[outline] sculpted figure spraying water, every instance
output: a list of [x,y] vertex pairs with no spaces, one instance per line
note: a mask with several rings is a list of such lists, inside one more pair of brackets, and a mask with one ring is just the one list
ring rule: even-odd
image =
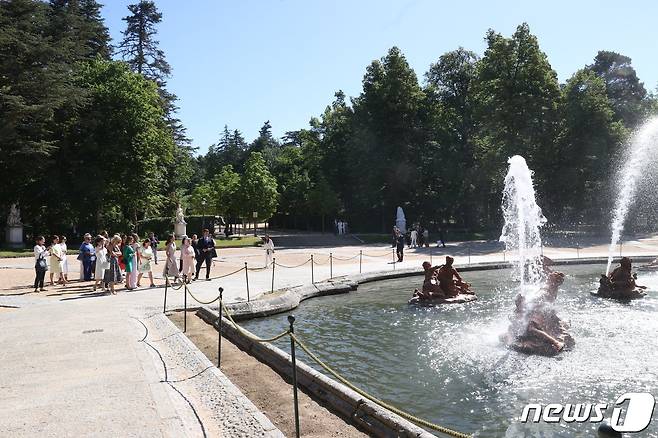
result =
[[623,257],[620,261],[620,265],[607,275],[601,275],[600,284],[598,291],[595,295],[604,298],[610,298],[624,300],[640,298],[645,295],[643,290],[647,287],[636,284],[637,274],[632,272],[632,260],[627,257]]
[[522,294],[517,295],[515,302],[516,306],[515,311],[511,318],[512,323],[508,332],[501,336],[501,340],[511,348],[517,351],[529,354],[552,356],[563,350],[572,348],[576,343],[568,332],[569,325],[558,317],[553,305],[557,297],[558,289],[564,280],[564,274],[560,272],[551,272],[547,277],[546,283],[542,288],[539,295],[534,302],[529,303]]

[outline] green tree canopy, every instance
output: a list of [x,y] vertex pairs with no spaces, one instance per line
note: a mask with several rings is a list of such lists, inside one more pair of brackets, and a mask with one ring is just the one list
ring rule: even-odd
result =
[[245,164],[245,169],[240,181],[240,212],[245,218],[252,219],[252,212],[256,212],[258,220],[267,220],[275,213],[278,203],[278,199],[277,182],[268,169],[265,161],[261,153],[257,152],[252,152],[247,160]]

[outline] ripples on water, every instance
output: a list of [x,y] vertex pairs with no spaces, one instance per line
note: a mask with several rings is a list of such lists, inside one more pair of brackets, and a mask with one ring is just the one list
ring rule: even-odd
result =
[[[355,293],[310,299],[295,310],[296,330],[317,355],[358,386],[395,405],[428,420],[482,437],[595,437],[596,424],[551,424],[523,425],[517,422],[526,403],[613,403],[623,392],[649,392],[658,398],[658,273],[640,273],[639,283],[649,286],[649,296],[627,304],[591,297],[589,293],[598,287],[598,278],[605,266],[560,267],[567,275],[556,303],[558,315],[571,323],[571,331],[576,341],[575,349],[553,358],[525,355],[507,350],[497,340],[507,327],[517,286],[511,279],[509,271],[486,271],[465,273],[466,279],[474,285],[480,299],[473,303],[432,308],[408,306],[406,302],[415,287],[420,287],[423,279],[416,277],[363,284]],[[286,314],[245,322],[245,327],[262,336],[277,333],[287,326]],[[654,411],[654,420],[646,431],[632,436],[658,437],[658,414]],[[314,363],[302,356],[302,360],[317,369]],[[287,351],[289,344],[278,342],[279,346]]]

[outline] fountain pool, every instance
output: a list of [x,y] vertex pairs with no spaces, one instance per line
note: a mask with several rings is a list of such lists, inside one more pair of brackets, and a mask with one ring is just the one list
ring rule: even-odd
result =
[[[591,297],[589,292],[597,290],[599,274],[606,270],[605,264],[556,267],[567,274],[556,303],[558,315],[572,324],[571,332],[576,341],[575,349],[552,358],[525,355],[508,350],[499,343],[498,336],[505,331],[518,287],[510,270],[466,272],[464,276],[478,293],[479,300],[470,304],[425,308],[406,305],[411,291],[422,283],[421,276],[362,284],[357,291],[349,294],[317,298],[304,302],[293,312],[297,318],[296,331],[319,356],[356,385],[385,400],[418,416],[479,437],[594,437],[597,423],[520,424],[518,420],[526,403],[612,403],[624,392],[649,392],[658,396],[658,273],[640,274],[639,282],[649,286],[649,296],[627,304]],[[287,324],[285,314],[244,322],[244,326],[258,335],[265,336],[280,332]],[[654,420],[647,430],[633,436],[658,437],[658,414],[654,411]],[[289,343],[282,341],[276,345],[289,352]],[[320,369],[300,352],[300,358],[313,367]],[[606,413],[606,420],[611,414],[611,407]]]

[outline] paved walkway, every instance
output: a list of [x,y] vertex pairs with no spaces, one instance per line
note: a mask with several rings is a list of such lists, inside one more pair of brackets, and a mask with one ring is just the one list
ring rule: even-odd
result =
[[[268,420],[217,370],[201,359],[188,357],[189,341],[161,316],[163,288],[120,291],[116,297],[91,292],[89,284],[74,283],[66,287],[50,287],[47,293],[33,294],[23,286],[31,282],[33,261],[28,259],[0,259],[1,284],[9,286],[0,292],[0,412],[0,436],[108,436],[172,436],[281,436]],[[394,264],[391,246],[372,245],[283,249],[276,252],[277,263],[295,268],[275,267],[274,288],[311,282],[310,254],[314,255],[313,277],[317,280],[353,273],[416,267],[431,257],[436,265],[445,254],[454,254],[458,265],[506,258],[497,242],[454,243],[444,249],[428,248],[407,251],[404,263]],[[245,270],[223,278],[192,283],[191,290],[201,301],[216,298],[219,285],[224,288],[226,301],[246,300]],[[245,260],[252,269],[264,265],[263,251],[259,248],[223,249],[212,270],[212,276],[222,276],[244,267]],[[607,256],[606,244],[593,244],[581,250],[568,245],[545,248],[544,253],[550,257]],[[249,271],[250,299],[272,288],[272,268],[259,271]],[[624,243],[622,254],[658,254],[658,237],[649,237]],[[182,292],[171,292],[168,298],[168,308],[182,307]]]

